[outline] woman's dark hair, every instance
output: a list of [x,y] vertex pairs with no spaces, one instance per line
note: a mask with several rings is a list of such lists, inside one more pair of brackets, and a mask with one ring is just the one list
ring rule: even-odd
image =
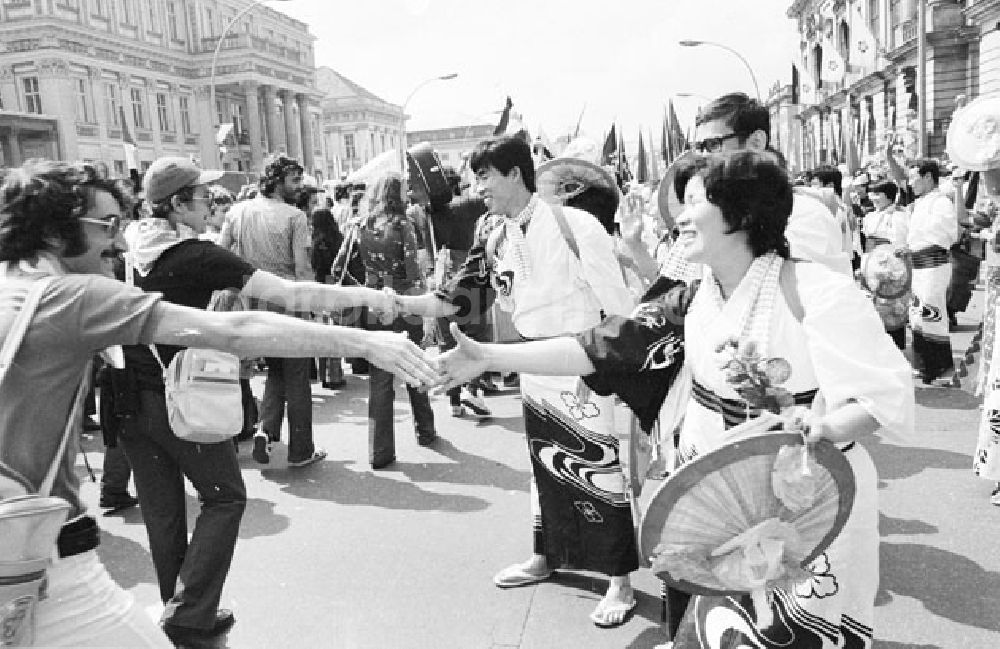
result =
[[530,146],[521,138],[510,136],[499,136],[481,141],[475,148],[470,157],[470,166],[473,172],[478,174],[480,170],[492,167],[505,176],[516,166],[519,170],[524,184],[527,190],[532,193],[536,192],[535,169]]
[[63,255],[67,257],[79,256],[88,250],[80,219],[93,205],[96,191],[107,191],[116,201],[124,214],[130,214],[132,197],[120,182],[102,177],[96,168],[87,164],[70,165],[64,162],[36,160],[29,160],[19,167],[6,170],[0,188],[0,261],[13,261],[32,258],[40,252],[50,250],[52,240],[61,241],[65,246]]
[[683,203],[686,185],[694,175],[701,177],[705,186],[707,200],[721,209],[723,218],[729,226],[728,233],[746,231],[753,256],[760,256],[773,250],[786,259],[790,253],[785,231],[793,202],[792,186],[787,173],[771,153],[742,150],[732,152],[693,156],[678,169],[674,181],[674,190],[679,200]]
[[929,173],[931,174],[932,178],[935,183],[939,181],[941,173],[940,165],[937,160],[928,158],[922,158],[913,160],[908,163],[907,168],[916,168],[918,173],[921,177]]
[[868,190],[869,193],[883,193],[890,202],[894,202],[898,193],[898,187],[893,181],[882,181],[870,186]]
[[174,210],[172,200],[175,196],[183,203],[190,203],[194,197],[194,191],[196,186],[185,186],[173,194],[162,199],[162,200],[150,203],[150,208],[151,216],[155,218],[167,219]]
[[298,161],[281,154],[277,154],[266,160],[262,175],[259,181],[260,192],[266,197],[272,197],[277,188],[284,180],[289,175],[296,172],[303,173],[304,169]]
[[831,165],[822,165],[810,171],[810,180],[814,178],[818,178],[823,186],[832,185],[836,195],[841,197],[842,193],[842,188],[843,176],[840,170]]
[[615,228],[615,216],[618,204],[617,197],[611,191],[592,186],[566,201],[566,206],[583,210],[596,217],[608,234],[614,234]]

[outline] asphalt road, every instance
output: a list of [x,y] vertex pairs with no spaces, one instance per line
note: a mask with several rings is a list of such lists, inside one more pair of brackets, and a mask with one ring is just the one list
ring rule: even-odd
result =
[[[404,390],[396,390],[397,464],[373,473],[367,465],[366,377],[349,376],[346,389],[336,392],[314,389],[316,441],[331,453],[326,461],[304,469],[287,469],[284,444],[279,446],[269,466],[256,465],[246,444],[240,453],[250,498],[222,604],[235,610],[237,626],[214,646],[237,649],[308,648],[365,649],[504,649],[649,648],[665,639],[660,621],[659,581],[646,571],[635,577],[639,607],[623,627],[602,631],[587,619],[606,587],[601,575],[567,572],[534,587],[502,591],[491,584],[494,572],[529,555],[531,544],[528,502],[529,469],[516,391],[509,391],[488,399],[495,416],[483,422],[450,417],[444,397],[433,399],[440,440],[429,449],[416,445]],[[877,442],[868,445],[880,473],[881,582],[876,609],[876,649],[1000,648],[1000,554],[997,550],[1000,510],[988,502],[991,483],[972,476],[971,468],[979,411],[968,385],[980,361],[977,357],[960,389],[917,389],[918,436],[905,446]],[[112,576],[155,618],[160,608],[141,511],[137,508],[99,519],[103,529],[100,553]],[[962,359],[981,314],[982,293],[978,291],[953,340],[957,359]],[[96,439],[85,444],[91,464],[99,471],[102,449]],[[86,501],[97,508],[98,485],[88,482],[83,487]],[[188,504],[192,522],[198,508],[193,492]]]

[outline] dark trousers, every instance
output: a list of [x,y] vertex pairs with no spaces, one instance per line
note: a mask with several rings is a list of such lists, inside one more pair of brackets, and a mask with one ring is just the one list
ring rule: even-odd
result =
[[123,497],[128,495],[128,486],[132,471],[131,466],[120,443],[119,444],[112,447],[106,447],[104,458],[100,492],[102,497]]
[[[369,459],[371,463],[375,464],[395,456],[394,429],[394,375],[374,365],[370,365],[369,376],[370,393],[368,407]],[[434,418],[428,394],[407,386],[417,437],[432,437],[434,433]],[[372,323],[367,328],[371,330],[392,330],[398,332],[405,332],[410,340],[419,345],[423,335],[422,322],[407,323],[403,318],[398,318],[390,328]]]
[[[142,390],[139,396],[139,409],[136,416],[125,423],[121,440],[132,466],[162,600],[166,603],[162,621],[185,627],[207,629],[214,625],[223,586],[230,567],[241,520],[246,504],[246,489],[240,470],[234,445],[228,441],[215,444],[199,444],[182,441],[175,436],[169,427],[164,393]],[[202,506],[189,542],[184,478],[191,482],[198,494]]]
[[267,371],[261,408],[261,428],[273,440],[280,439],[281,424],[285,414],[286,404],[289,427],[288,462],[300,461],[311,457],[315,449],[313,442],[310,367],[314,361],[310,358],[278,358],[266,357]]

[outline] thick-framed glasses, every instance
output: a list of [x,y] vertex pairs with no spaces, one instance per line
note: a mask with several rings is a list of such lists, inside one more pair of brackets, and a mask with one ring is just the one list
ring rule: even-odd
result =
[[110,216],[104,219],[98,219],[85,217],[81,217],[78,219],[82,222],[100,226],[104,228],[108,237],[113,238],[118,234],[122,220],[120,216]]
[[696,151],[704,153],[713,153],[721,150],[724,142],[735,137],[739,137],[739,134],[734,132],[723,136],[708,138],[702,140],[695,143],[695,147]]

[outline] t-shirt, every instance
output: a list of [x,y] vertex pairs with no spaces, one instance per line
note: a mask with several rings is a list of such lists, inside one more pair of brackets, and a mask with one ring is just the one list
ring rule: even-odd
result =
[[302,211],[277,199],[260,196],[252,200],[238,203],[231,208],[228,221],[219,239],[220,245],[231,250],[258,268],[272,273],[285,279],[296,280],[295,251],[307,249],[312,246],[307,217]]
[[[57,277],[44,294],[0,390],[0,457],[23,475],[37,488],[41,483],[57,450],[85,366],[98,351],[113,345],[139,343],[149,317],[161,297],[101,276],[71,274]],[[71,518],[86,511],[79,497],[79,480],[74,470],[80,436],[73,434],[51,493],[66,499],[72,505]],[[16,269],[0,279],[0,337],[6,337],[16,315],[12,294],[24,295],[29,285],[24,274]]]
[[[136,274],[135,283],[145,291],[162,293],[163,299],[172,303],[200,309],[206,308],[214,291],[228,289],[241,290],[250,278],[258,269],[230,252],[210,242],[194,239],[182,242],[164,251],[144,278]],[[162,371],[147,346],[125,347],[126,366],[135,372],[139,389],[163,390]],[[164,365],[168,365],[175,354],[184,347],[158,344],[157,350]]]

